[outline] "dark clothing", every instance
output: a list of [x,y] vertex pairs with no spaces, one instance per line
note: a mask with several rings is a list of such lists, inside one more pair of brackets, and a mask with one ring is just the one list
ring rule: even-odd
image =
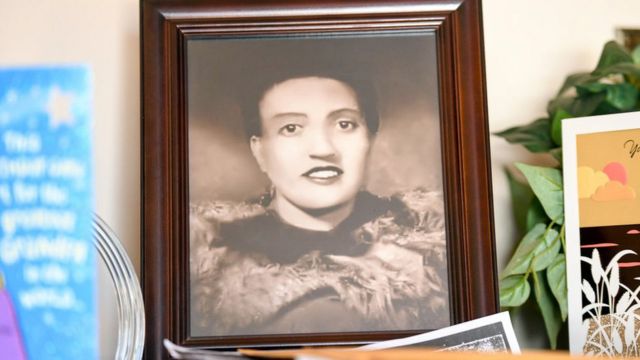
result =
[[233,250],[248,254],[261,254],[265,256],[272,262],[282,264],[290,264],[295,262],[304,255],[316,251],[322,254],[353,256],[363,256],[370,247],[372,239],[364,237],[367,233],[356,233],[357,229],[367,222],[389,213],[397,214],[396,221],[402,221],[409,226],[415,222],[405,205],[397,199],[393,198],[382,199],[367,193],[360,193],[350,216],[333,229],[329,231],[314,231],[295,227],[282,221],[274,210],[267,210],[264,214],[220,225],[220,246],[226,246]]

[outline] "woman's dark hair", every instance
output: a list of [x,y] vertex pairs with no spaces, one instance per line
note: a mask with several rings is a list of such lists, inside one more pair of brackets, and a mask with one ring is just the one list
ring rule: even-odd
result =
[[260,79],[254,79],[252,87],[243,91],[243,93],[238,95],[242,99],[241,104],[244,122],[245,131],[249,139],[252,136],[260,136],[262,132],[262,127],[259,108],[259,104],[266,93],[268,91],[276,85],[291,79],[310,77],[315,77],[333,79],[341,82],[350,87],[355,93],[360,109],[362,112],[370,134],[374,134],[378,131],[379,125],[379,117],[376,102],[376,94],[369,80],[355,74],[344,71],[293,71],[290,69],[283,69],[279,71],[271,71],[267,74],[263,74]]

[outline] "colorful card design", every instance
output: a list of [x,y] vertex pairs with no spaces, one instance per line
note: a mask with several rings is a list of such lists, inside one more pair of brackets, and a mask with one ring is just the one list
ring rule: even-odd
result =
[[98,357],[97,334],[95,249],[92,242],[93,183],[91,161],[91,84],[89,70],[83,67],[48,67],[44,68],[16,68],[0,69],[0,359],[90,359]]
[[571,349],[573,353],[584,353],[598,355],[640,355],[640,118],[640,113],[623,114],[566,120],[564,126],[565,211],[567,218],[567,260],[569,285]]

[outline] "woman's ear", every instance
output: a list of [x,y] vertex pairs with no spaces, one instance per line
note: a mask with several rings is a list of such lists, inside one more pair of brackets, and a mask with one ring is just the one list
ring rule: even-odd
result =
[[265,166],[265,162],[262,150],[261,138],[255,135],[250,137],[250,145],[251,151],[262,172],[266,173]]

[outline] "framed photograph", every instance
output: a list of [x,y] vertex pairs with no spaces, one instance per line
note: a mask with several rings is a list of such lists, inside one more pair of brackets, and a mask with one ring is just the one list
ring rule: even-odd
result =
[[568,284],[570,347],[571,352],[607,356],[640,356],[640,335],[638,323],[640,317],[640,236],[640,113],[630,113],[569,119],[563,121],[563,153],[566,231],[567,277]]
[[317,4],[294,1],[257,1],[240,4],[214,0],[184,1],[142,1],[143,110],[142,129],[143,225],[143,287],[147,319],[147,357],[162,357],[162,340],[166,338],[179,345],[218,348],[288,346],[318,344],[362,344],[421,333],[497,312],[497,305],[480,10],[478,1],[351,1]]

